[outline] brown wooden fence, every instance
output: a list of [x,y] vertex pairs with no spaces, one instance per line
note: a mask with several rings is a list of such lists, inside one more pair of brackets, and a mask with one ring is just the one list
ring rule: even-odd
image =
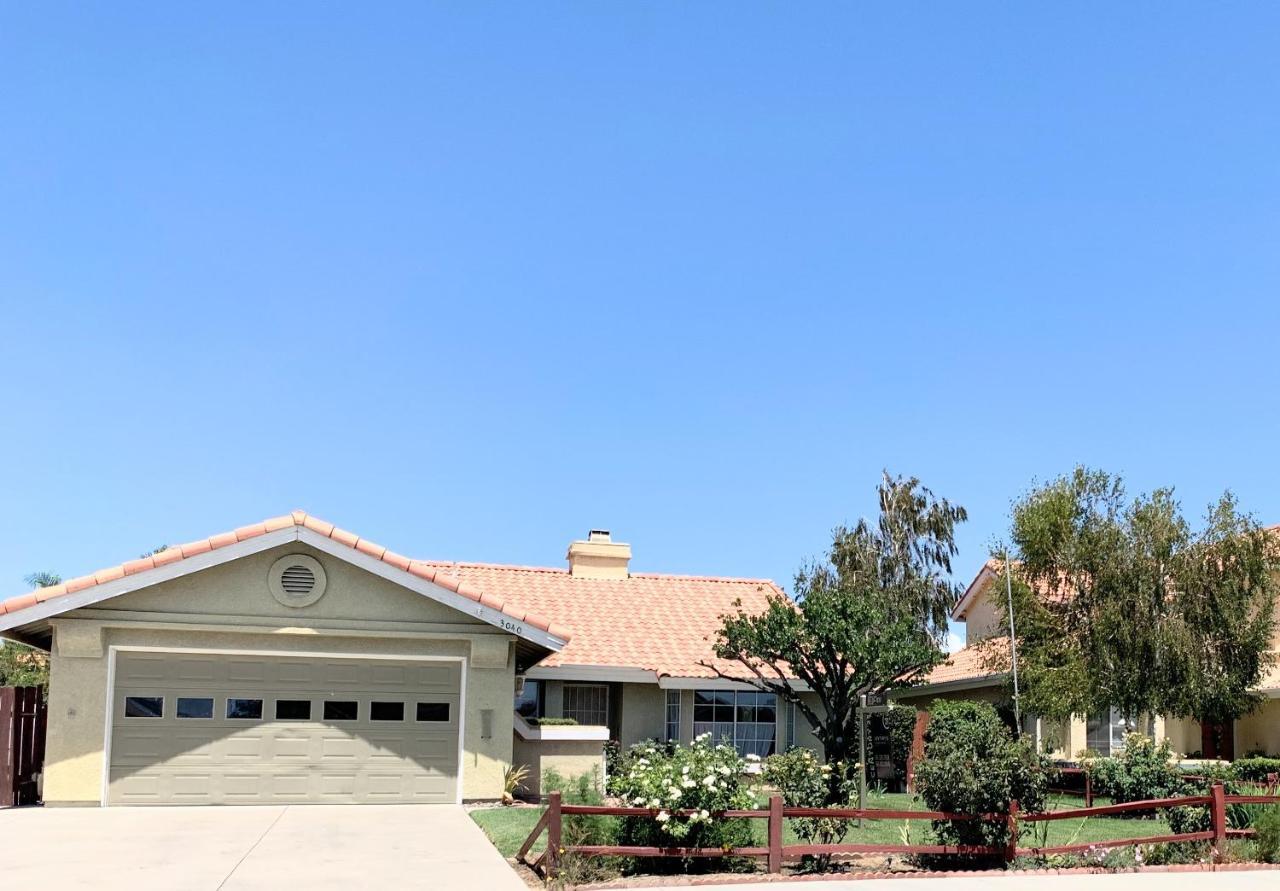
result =
[[47,712],[43,687],[0,687],[0,807],[39,803],[38,777],[43,768]]
[[[766,845],[757,847],[719,848],[659,847],[611,845],[564,845],[563,840],[563,817],[572,816],[656,817],[657,811],[645,808],[574,805],[563,804],[561,793],[551,792],[548,807],[518,852],[516,858],[548,876],[554,875],[559,862],[567,855],[647,857],[744,857],[764,860],[769,873],[780,873],[784,862],[810,855],[897,854],[1001,857],[1007,862],[1021,856],[1041,856],[1157,843],[1211,841],[1218,858],[1228,838],[1252,836],[1252,829],[1230,829],[1227,818],[1228,804],[1280,804],[1280,795],[1227,795],[1222,783],[1215,783],[1207,795],[1151,800],[1039,813],[1019,813],[1018,802],[1012,802],[1008,813],[973,815],[942,812],[878,809],[785,808],[780,796],[771,796],[768,809],[724,811],[714,816],[727,819],[741,818],[767,820]],[[1008,831],[1008,844],[1000,848],[988,846],[900,845],[876,843],[805,844],[783,845],[784,820],[808,817],[835,819],[984,821],[1002,823]],[[1200,832],[1158,835],[1055,846],[1018,847],[1020,824],[1197,806],[1209,807],[1210,829]],[[529,854],[545,831],[547,847],[530,861]],[[695,811],[670,811],[671,816],[691,816]]]

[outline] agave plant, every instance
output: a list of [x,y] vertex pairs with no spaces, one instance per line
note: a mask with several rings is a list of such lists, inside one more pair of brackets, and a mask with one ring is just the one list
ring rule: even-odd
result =
[[502,803],[507,806],[514,804],[514,796],[516,791],[526,789],[525,782],[529,774],[529,767],[523,764],[517,765],[513,764],[504,771],[504,780],[502,798]]

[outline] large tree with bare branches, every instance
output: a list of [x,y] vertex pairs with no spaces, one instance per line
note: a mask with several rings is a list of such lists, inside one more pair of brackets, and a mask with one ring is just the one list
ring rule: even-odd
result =
[[[796,706],[823,745],[827,762],[853,768],[858,737],[856,708],[861,694],[886,692],[909,685],[942,660],[948,616],[960,593],[950,579],[956,525],[967,518],[964,509],[936,497],[915,478],[891,477],[886,473],[878,489],[880,514],[877,522],[860,521],[852,528],[838,527],[824,560],[808,563],[797,574],[794,600],[774,596],[763,613],[725,615],[714,647],[718,657],[739,663],[742,669],[727,673],[708,663],[721,677],[743,680]],[[832,797],[838,798],[839,772],[833,770]],[[801,696],[808,690],[817,700]]]

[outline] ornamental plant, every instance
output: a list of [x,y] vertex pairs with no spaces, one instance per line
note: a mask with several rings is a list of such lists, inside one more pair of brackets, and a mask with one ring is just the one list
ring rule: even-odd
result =
[[[1082,759],[1082,763],[1091,775],[1095,793],[1110,798],[1116,803],[1168,798],[1194,794],[1194,787],[1182,776],[1173,763],[1173,753],[1167,740],[1157,743],[1145,734],[1126,734],[1124,751],[1111,758]],[[1153,817],[1152,813],[1132,812],[1134,817]]]
[[703,734],[690,745],[666,745],[648,741],[633,746],[618,760],[609,781],[609,792],[625,806],[649,808],[653,816],[623,818],[619,831],[620,845],[668,847],[733,847],[750,845],[753,836],[748,821],[717,816],[722,811],[754,808],[755,796],[743,780],[747,763],[732,746],[711,743],[709,734]]
[[[850,807],[857,794],[856,765],[853,771],[845,771],[842,765],[833,766],[823,762],[808,748],[794,747],[786,752],[774,755],[765,760],[762,776],[766,784],[776,788],[787,807]],[[806,842],[817,844],[837,844],[845,840],[853,822],[846,819],[821,818],[801,818],[790,821],[795,833]],[[840,783],[840,800],[833,803],[829,800],[832,776],[844,778]],[[808,864],[820,870],[827,868],[831,857],[825,856],[811,861]]]
[[[1048,763],[1026,738],[1016,739],[989,703],[968,701],[935,701],[925,743],[925,759],[916,772],[917,789],[931,810],[967,814],[1008,814],[1011,802],[1017,799],[1023,812],[1043,811],[1047,785]],[[1001,821],[971,820],[963,821],[933,821],[934,834],[942,844],[1003,847],[1008,841],[1008,827]]]

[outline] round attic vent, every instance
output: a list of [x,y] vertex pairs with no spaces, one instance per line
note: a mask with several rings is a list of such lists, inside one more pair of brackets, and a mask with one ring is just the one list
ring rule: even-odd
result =
[[305,555],[295,554],[283,557],[274,562],[269,573],[269,587],[276,600],[284,605],[295,608],[308,606],[317,602],[326,590],[326,575],[323,568],[317,560]]

